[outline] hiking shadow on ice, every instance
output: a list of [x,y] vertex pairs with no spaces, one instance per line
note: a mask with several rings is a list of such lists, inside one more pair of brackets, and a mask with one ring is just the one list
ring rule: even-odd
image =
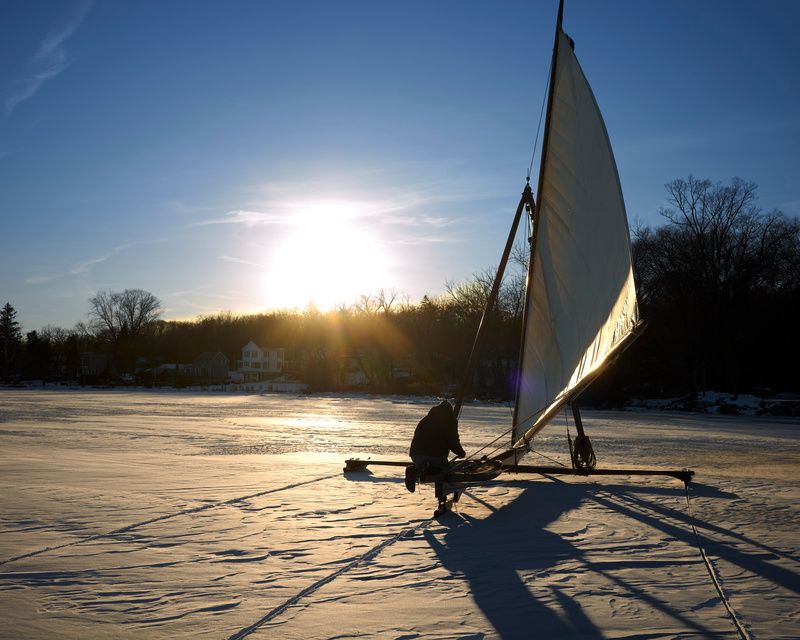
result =
[[[713,637],[719,631],[652,594],[653,590],[625,578],[630,570],[646,572],[657,563],[650,560],[646,547],[667,539],[677,539],[695,548],[688,516],[660,504],[657,498],[672,497],[680,500],[682,488],[554,482],[502,482],[503,486],[525,488],[516,498],[500,508],[493,507],[472,492],[466,494],[492,511],[488,517],[479,520],[470,516],[469,512],[448,514],[441,522],[447,529],[445,533],[426,530],[424,535],[445,569],[467,579],[472,598],[502,639],[527,638],[534,628],[538,637],[604,638],[603,632],[596,623],[607,619],[608,612],[597,609],[598,590],[609,583],[692,632],[705,637]],[[586,528],[568,536],[549,531],[547,527],[584,504],[593,502],[634,522],[640,536],[641,552],[632,557],[623,551],[610,552],[615,556],[613,562],[594,561],[592,545],[584,540]],[[754,558],[757,570],[766,577],[784,583],[788,576],[773,573]],[[731,499],[736,497],[708,486],[700,488],[702,494]],[[674,559],[675,566],[696,562],[690,548],[683,559]],[[625,636],[645,638],[653,634]],[[651,529],[664,534],[652,536]]]

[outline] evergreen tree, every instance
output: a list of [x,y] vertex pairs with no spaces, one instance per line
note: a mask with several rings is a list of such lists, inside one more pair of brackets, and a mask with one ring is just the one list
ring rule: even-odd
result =
[[21,342],[21,332],[19,323],[16,320],[16,311],[10,303],[7,302],[0,311],[0,357],[2,357],[2,372],[3,380],[7,382],[13,370],[13,367],[16,353]]

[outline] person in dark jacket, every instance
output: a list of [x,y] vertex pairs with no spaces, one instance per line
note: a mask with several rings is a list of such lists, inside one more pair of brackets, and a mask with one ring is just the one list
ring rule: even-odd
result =
[[453,408],[447,400],[443,400],[440,404],[430,409],[428,413],[417,425],[411,444],[409,454],[414,464],[406,467],[406,487],[411,492],[415,491],[416,479],[422,469],[443,469],[448,465],[448,452],[453,452],[457,458],[463,458],[467,455],[460,443],[458,431],[458,422],[454,414]]

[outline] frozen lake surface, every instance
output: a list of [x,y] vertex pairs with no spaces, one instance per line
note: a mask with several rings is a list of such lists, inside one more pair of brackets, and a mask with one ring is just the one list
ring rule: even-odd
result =
[[[342,475],[343,459],[352,455],[405,459],[413,429],[434,399],[328,396],[232,396],[219,394],[0,390],[0,637],[15,638],[629,638],[740,638],[701,556],[690,524],[694,521],[714,572],[747,637],[800,638],[800,428],[794,420],[659,413],[583,412],[601,467],[652,466],[695,469],[690,515],[682,483],[668,478],[612,477],[594,480],[532,476],[525,481],[514,477],[466,492],[454,513],[432,521],[435,499],[429,486],[407,494],[397,468],[378,468],[367,474]],[[509,407],[469,404],[461,417],[462,442],[469,454],[510,427]],[[529,464],[567,463],[564,417],[537,437]]]

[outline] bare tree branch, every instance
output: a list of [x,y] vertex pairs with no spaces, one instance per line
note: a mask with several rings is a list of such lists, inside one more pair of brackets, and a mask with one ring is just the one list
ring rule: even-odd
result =
[[123,337],[133,339],[137,338],[160,318],[162,310],[161,303],[152,293],[139,289],[127,289],[122,292],[99,292],[89,300],[90,304],[89,316],[91,328],[100,336],[104,336],[112,342],[117,342]]

